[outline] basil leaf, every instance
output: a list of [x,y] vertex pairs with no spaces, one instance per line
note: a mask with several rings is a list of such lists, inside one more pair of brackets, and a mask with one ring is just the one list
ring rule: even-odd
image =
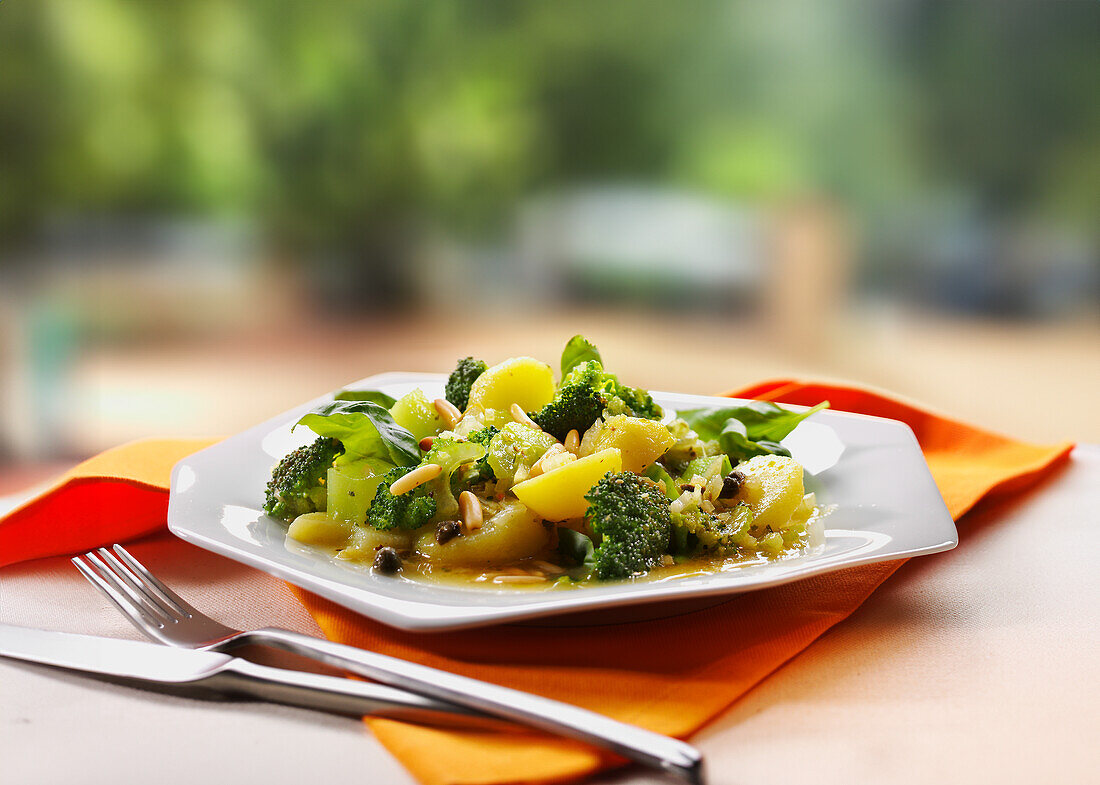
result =
[[368,401],[334,401],[304,415],[295,425],[305,425],[319,435],[335,438],[343,443],[346,452],[338,461],[343,463],[365,458],[381,459],[398,466],[412,466],[420,463],[420,454],[417,441],[409,431],[396,424],[388,411],[376,403]]
[[573,566],[593,567],[595,563],[593,542],[589,537],[577,531],[563,527],[558,527],[558,551],[564,563]]
[[351,390],[345,389],[337,393],[333,398],[338,401],[368,401],[379,405],[387,409],[391,408],[396,403],[396,399],[378,390]]
[[702,441],[708,441],[717,439],[723,428],[732,417],[733,408],[712,408],[676,411],[677,418],[683,419]]
[[561,359],[561,370],[563,379],[575,367],[586,361],[596,361],[602,365],[602,359],[598,350],[594,345],[581,335],[576,335],[568,341],[563,351]]
[[801,422],[814,413],[828,406],[828,402],[823,402],[804,412],[795,412],[780,407],[772,403],[755,401],[736,406],[689,410],[677,412],[678,416],[687,422],[703,441],[717,440],[721,448],[735,463],[755,456],[768,454],[790,456],[790,452],[779,443]]
[[745,436],[751,441],[761,441],[778,442],[787,436],[800,422],[829,405],[827,400],[804,412],[796,412],[784,409],[772,403],[754,401],[738,406],[677,411],[677,416],[684,420],[705,441],[717,438],[731,418],[745,425]]
[[773,403],[760,401],[754,401],[743,405],[727,409],[730,416],[745,424],[748,438],[754,441],[766,441],[778,442],[787,436],[800,423],[813,414],[828,406],[828,401],[822,402],[804,412],[796,412],[781,408]]
[[718,436],[718,441],[721,448],[733,462],[739,462],[758,455],[774,454],[790,457],[790,452],[776,442],[765,441],[757,442],[748,438],[745,424],[738,420],[730,418]]

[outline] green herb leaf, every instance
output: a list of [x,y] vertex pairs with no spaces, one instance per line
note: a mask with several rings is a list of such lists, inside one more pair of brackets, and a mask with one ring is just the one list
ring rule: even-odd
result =
[[568,341],[563,351],[561,359],[561,371],[563,379],[574,368],[584,362],[593,360],[602,364],[602,359],[598,350],[594,345],[581,335],[576,335]]
[[738,420],[731,418],[726,423],[718,437],[718,441],[721,448],[731,460],[742,461],[757,455],[773,454],[777,455],[790,456],[790,452],[776,442],[763,441],[757,442],[749,439],[746,432],[746,426]]
[[829,406],[827,400],[803,412],[790,411],[769,402],[753,402],[731,407],[719,407],[676,412],[704,441],[717,440],[725,453],[735,462],[756,456],[769,454],[789,456],[790,452],[779,444],[797,425],[811,415]]
[[754,401],[741,406],[730,408],[730,416],[735,418],[745,425],[747,438],[758,442],[763,441],[778,442],[787,436],[801,422],[816,412],[828,407],[828,401],[822,402],[803,412],[796,412],[784,409],[770,402]]
[[392,397],[378,390],[350,390],[346,389],[337,393],[333,398],[338,401],[365,401],[377,404],[387,409],[391,408],[397,400]]
[[347,463],[364,458],[376,458],[398,466],[413,466],[420,462],[420,453],[416,439],[408,430],[396,424],[387,410],[378,404],[370,401],[334,401],[304,415],[296,425],[305,425],[319,435],[337,438],[344,446],[345,452],[338,462]]
[[594,545],[591,539],[585,535],[572,529],[559,526],[558,531],[558,551],[564,564],[572,566],[591,568],[595,565]]

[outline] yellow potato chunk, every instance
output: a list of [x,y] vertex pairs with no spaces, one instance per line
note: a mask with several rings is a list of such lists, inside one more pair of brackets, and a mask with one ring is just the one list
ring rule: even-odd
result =
[[802,466],[790,457],[768,455],[754,457],[740,464],[735,469],[746,477],[738,494],[738,500],[746,502],[754,513],[753,525],[762,529],[768,526],[777,531],[789,526],[793,514],[802,505],[804,490]]
[[519,357],[510,359],[488,369],[478,377],[471,388],[468,407],[479,406],[486,410],[496,410],[507,413],[513,403],[517,403],[525,412],[537,411],[554,398],[555,384],[552,370],[548,365],[529,357]]
[[534,555],[547,545],[550,535],[540,519],[523,504],[513,501],[504,506],[494,515],[486,520],[480,529],[464,533],[442,544],[436,541],[434,527],[424,531],[416,541],[416,550],[433,563],[451,565],[475,565],[510,562]]
[[321,511],[302,514],[295,518],[288,528],[288,536],[295,540],[306,544],[332,547],[341,545],[347,542],[354,524],[344,520],[334,520],[327,512]]
[[622,415],[617,415],[608,418],[600,429],[588,443],[582,446],[582,454],[593,453],[612,447],[620,449],[622,460],[622,469],[637,473],[641,473],[675,443],[675,439],[664,425],[656,421]]
[[415,533],[407,530],[398,530],[380,531],[368,526],[353,526],[347,546],[336,555],[341,559],[355,561],[373,561],[378,550],[383,547],[391,547],[399,551],[410,549]]
[[622,457],[619,448],[608,448],[518,484],[511,491],[532,510],[546,520],[559,521],[584,516],[588,507],[588,501],[583,497],[607,472],[618,472],[622,470]]

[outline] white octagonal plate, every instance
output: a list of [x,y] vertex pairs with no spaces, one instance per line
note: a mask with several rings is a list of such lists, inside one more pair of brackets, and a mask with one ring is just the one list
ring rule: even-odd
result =
[[[501,588],[449,586],[375,575],[366,566],[342,562],[286,539],[286,525],[262,513],[264,489],[273,465],[289,451],[316,438],[308,429],[289,430],[305,412],[330,399],[331,394],[305,404],[184,459],[173,470],[168,518],[169,530],[186,541],[270,573],[383,623],[413,631],[437,631],[554,616],[556,623],[602,618],[589,612],[642,604],[661,603],[643,611],[665,615],[699,607],[700,600],[776,585],[851,566],[928,554],[951,549],[957,544],[957,533],[910,428],[897,421],[825,410],[801,424],[783,443],[805,467],[807,490],[817,492],[818,503],[833,508],[824,519],[825,543],[809,552],[763,564],[755,563],[724,572],[665,581],[613,583],[567,591],[530,591]],[[397,398],[419,386],[432,398],[441,397],[445,376],[388,372],[348,386],[355,389],[379,389]],[[668,410],[731,404],[731,399],[653,392],[654,399]]]

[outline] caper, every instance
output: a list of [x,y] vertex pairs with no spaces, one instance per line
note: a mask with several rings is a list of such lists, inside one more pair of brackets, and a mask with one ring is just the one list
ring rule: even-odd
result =
[[723,480],[722,488],[719,494],[719,499],[727,499],[735,497],[739,492],[745,478],[744,474],[736,470],[730,472]]
[[458,536],[462,532],[458,521],[449,520],[440,522],[437,527],[435,537],[437,542],[441,545],[446,543]]
[[401,559],[394,548],[386,546],[379,549],[376,555],[373,565],[374,569],[382,574],[391,575],[396,573],[401,570],[402,564]]

